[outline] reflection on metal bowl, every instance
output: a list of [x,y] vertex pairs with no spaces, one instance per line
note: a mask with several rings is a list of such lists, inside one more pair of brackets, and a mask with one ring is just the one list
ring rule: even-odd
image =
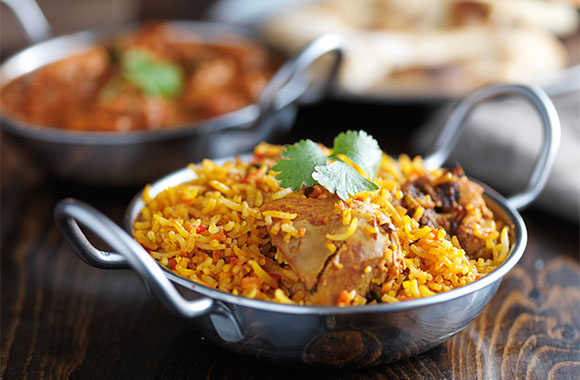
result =
[[[126,210],[125,231],[93,208],[79,201],[70,199],[60,201],[55,210],[55,218],[62,232],[73,246],[78,255],[89,264],[103,269],[132,268],[144,279],[150,290],[165,307],[187,320],[200,335],[229,350],[257,358],[279,362],[326,367],[367,367],[395,361],[424,352],[438,345],[464,328],[482,312],[496,292],[503,278],[517,263],[523,254],[527,243],[527,233],[525,225],[517,210],[526,206],[533,201],[545,183],[559,145],[559,120],[549,99],[541,90],[520,86],[505,85],[486,88],[465,99],[451,116],[438,141],[436,151],[426,157],[425,162],[429,168],[441,167],[453,147],[458,130],[476,105],[490,98],[503,95],[523,96],[536,106],[543,121],[545,141],[527,187],[523,192],[506,199],[484,184],[484,201],[497,218],[511,226],[513,247],[507,259],[495,270],[470,284],[431,296],[394,303],[381,303],[350,307],[327,306],[304,306],[269,302],[238,296],[207,287],[184,278],[159,265],[131,236],[133,224],[144,206],[142,193],[137,194]],[[166,188],[192,180],[196,175],[191,169],[183,168],[153,183],[148,189],[149,196],[154,197]],[[116,253],[98,251],[87,239],[80,229],[77,222],[91,230],[109,244]]]

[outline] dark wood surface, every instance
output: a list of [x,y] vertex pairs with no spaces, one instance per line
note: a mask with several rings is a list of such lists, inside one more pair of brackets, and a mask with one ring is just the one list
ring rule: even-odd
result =
[[[136,189],[98,189],[63,183],[47,177],[35,164],[3,138],[1,156],[1,351],[0,376],[6,379],[70,378],[79,379],[131,378],[284,379],[308,378],[331,379],[576,379],[580,378],[580,294],[579,225],[533,209],[522,213],[529,231],[528,247],[522,260],[504,280],[498,292],[484,312],[463,331],[435,349],[413,358],[384,366],[361,370],[328,370],[286,367],[239,356],[214,346],[189,329],[183,321],[166,311],[155,298],[151,297],[135,274],[130,271],[105,271],[92,268],[80,260],[58,232],[52,218],[53,207],[62,197],[73,196],[89,202],[119,222],[126,206]],[[371,133],[377,136],[384,149],[397,154],[406,149],[407,136],[387,129],[387,120],[377,120],[368,106],[361,115],[344,115],[339,119],[346,125],[362,126],[360,117],[376,120]],[[313,111],[305,111],[299,119],[299,126],[287,142],[307,134],[328,143],[335,132],[333,122]],[[410,123],[418,123],[426,111],[414,112]]]

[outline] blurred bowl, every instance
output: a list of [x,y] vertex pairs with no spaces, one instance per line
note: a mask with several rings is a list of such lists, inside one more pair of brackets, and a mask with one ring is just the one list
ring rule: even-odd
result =
[[499,0],[474,2],[461,0],[439,1],[414,0],[410,1],[373,1],[353,2],[338,0],[312,1],[306,0],[298,1],[278,0],[273,2],[220,0],[213,5],[208,14],[215,20],[246,25],[258,30],[273,46],[290,53],[317,36],[330,32],[339,34],[344,38],[345,58],[331,96],[338,101],[399,106],[436,106],[441,103],[460,99],[478,88],[495,83],[522,83],[542,86],[550,96],[580,88],[578,45],[580,15],[578,5],[568,2],[520,1],[516,4]]
[[[251,150],[258,142],[286,132],[292,125],[296,114],[298,102],[309,87],[307,69],[314,62],[328,53],[335,53],[335,59],[329,73],[322,82],[326,84],[332,80],[342,57],[341,44],[336,36],[325,36],[315,41],[294,57],[288,60],[273,76],[256,103],[219,116],[195,122],[148,131],[108,132],[86,131],[75,131],[38,125],[23,121],[4,112],[0,113],[0,122],[5,136],[19,146],[50,173],[62,179],[102,186],[120,186],[142,184],[188,163],[203,159],[235,155]],[[136,29],[134,25],[123,27],[84,31],[50,39],[27,48],[8,59],[0,67],[0,86],[46,65],[107,42],[117,35]],[[238,40],[251,42],[272,51],[247,29],[219,23],[173,21],[168,24],[200,36],[204,43],[231,44],[232,36]],[[314,97],[320,96],[327,85],[317,85],[319,90]],[[26,19],[21,14],[20,22],[26,25]]]

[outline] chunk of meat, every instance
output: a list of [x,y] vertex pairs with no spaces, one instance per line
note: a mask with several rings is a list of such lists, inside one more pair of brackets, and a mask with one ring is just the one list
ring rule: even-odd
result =
[[[286,198],[265,203],[262,207],[262,211],[274,210],[298,214],[293,220],[293,226],[297,229],[304,228],[306,232],[303,237],[284,240],[284,232],[272,233],[272,224],[268,228],[273,244],[286,261],[304,283],[307,289],[314,292],[312,299],[313,304],[326,305],[335,305],[341,292],[354,290],[360,295],[366,295],[372,285],[382,283],[389,276],[393,277],[399,274],[402,263],[402,256],[398,248],[398,241],[389,217],[380,211],[363,202],[353,201],[347,204],[334,198],[315,199],[305,198]],[[349,226],[343,224],[342,210],[350,209],[351,217],[357,219],[358,226],[351,236],[342,241],[332,241],[327,238],[327,234],[343,234]],[[326,245],[328,241],[336,245],[336,252],[331,252]]]
[[465,208],[471,204],[471,211],[463,218],[462,222],[458,225],[456,230],[458,239],[468,254],[477,257],[482,255],[482,252],[486,245],[484,240],[474,235],[474,225],[477,225],[484,235],[495,231],[490,227],[490,222],[493,221],[493,213],[487,207],[483,198],[483,188],[479,185],[469,180],[467,177],[463,176],[458,180],[460,196],[458,203]]
[[[449,235],[456,235],[466,253],[473,257],[479,257],[485,254],[485,240],[475,235],[474,228],[478,228],[484,234],[494,231],[490,226],[493,219],[493,214],[487,207],[483,195],[483,188],[465,176],[462,169],[457,167],[445,174],[440,178],[426,176],[420,177],[403,184],[402,189],[405,195],[402,201],[402,205],[409,210],[409,214],[413,215],[416,209],[420,206],[425,210],[418,222],[422,225],[429,225],[444,228]],[[445,176],[449,177],[442,181]]]
[[313,303],[320,304],[334,304],[343,290],[355,290],[360,295],[366,295],[372,286],[387,282],[399,275],[402,268],[402,254],[398,248],[398,239],[394,227],[388,222],[378,226],[375,219],[370,225],[377,227],[377,233],[371,234],[359,228],[353,235],[342,244],[320,275],[317,290]]
[[301,198],[286,198],[265,203],[260,210],[264,211],[273,210],[294,213],[298,215],[293,221],[294,228],[298,229],[305,228],[306,232],[303,238],[295,238],[285,243],[284,232],[272,233],[272,225],[268,226],[268,231],[272,239],[272,244],[276,246],[286,261],[299,276],[310,291],[317,283],[318,277],[329,259],[333,254],[326,246],[327,240],[325,236],[328,231],[337,231],[343,226],[341,216],[335,213],[335,200],[320,201]]

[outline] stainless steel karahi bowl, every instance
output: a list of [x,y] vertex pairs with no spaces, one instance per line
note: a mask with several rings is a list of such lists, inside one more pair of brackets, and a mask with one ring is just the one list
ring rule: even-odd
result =
[[[459,130],[475,105],[492,98],[507,95],[523,96],[535,106],[543,122],[544,144],[525,191],[506,199],[484,184],[486,203],[498,217],[511,226],[513,247],[509,256],[501,266],[486,276],[468,285],[438,295],[391,304],[379,304],[347,307],[303,306],[280,304],[245,298],[209,288],[180,277],[159,265],[132,237],[132,224],[145,204],[139,192],[126,210],[125,231],[95,209],[77,200],[65,199],[58,204],[55,210],[55,218],[62,232],[82,259],[92,266],[105,269],[133,268],[165,307],[187,320],[200,335],[230,350],[254,357],[286,362],[328,367],[365,367],[391,362],[418,354],[435,347],[464,328],[481,313],[494,295],[504,277],[517,263],[523,254],[527,243],[526,227],[518,211],[534,200],[544,185],[557,151],[560,139],[559,119],[549,98],[539,89],[513,85],[499,85],[483,89],[467,98],[459,104],[449,119],[437,143],[435,152],[425,157],[427,167],[439,167],[444,163],[457,139]],[[165,188],[193,179],[196,174],[186,167],[153,183],[148,192],[152,198]],[[77,222],[89,229],[111,246],[117,253],[103,252],[93,247],[81,230]]]
[[[311,43],[299,54],[286,62],[272,78],[263,92],[258,102],[220,116],[179,126],[172,126],[153,131],[107,132],[85,132],[46,127],[27,123],[10,116],[4,112],[0,113],[0,123],[7,136],[33,156],[34,160],[60,178],[101,186],[139,185],[157,178],[190,162],[208,158],[231,156],[250,151],[258,142],[287,132],[294,121],[299,101],[306,92],[310,102],[320,96],[334,77],[342,57],[341,42],[336,36],[328,35]],[[0,67],[0,86],[47,64],[84,51],[97,44],[109,42],[112,38],[137,27],[133,26],[83,31],[37,43],[6,60]],[[185,31],[192,31],[206,43],[227,44],[231,37],[252,41],[268,48],[250,30],[224,24],[175,20],[172,24]],[[316,89],[309,88],[308,67],[320,58],[332,53],[334,59],[328,73],[317,79]],[[14,7],[23,25],[36,25],[30,17],[41,17],[34,1],[26,1],[28,7]],[[35,39],[45,37],[44,29],[27,31]],[[6,2],[13,7],[20,2]]]

